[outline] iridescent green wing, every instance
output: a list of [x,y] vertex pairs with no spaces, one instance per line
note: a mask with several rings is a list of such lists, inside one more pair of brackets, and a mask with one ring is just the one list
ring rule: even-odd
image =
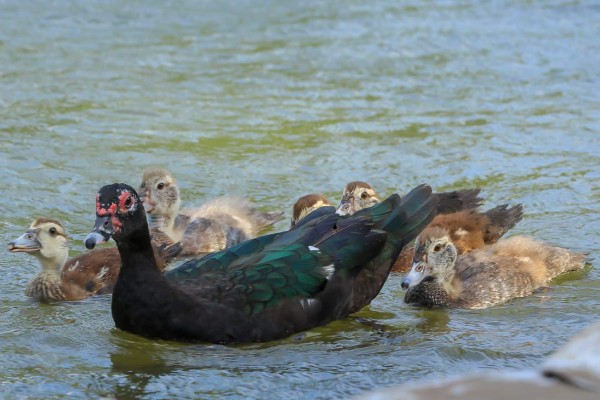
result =
[[330,256],[316,249],[299,244],[292,244],[279,249],[266,250],[255,264],[236,269],[222,279],[218,285],[223,296],[220,300],[242,310],[247,314],[257,313],[268,307],[275,305],[283,299],[297,297],[305,298],[312,297],[324,288],[328,279],[335,271],[334,264]]
[[246,241],[221,251],[210,254],[202,258],[190,260],[164,274],[169,281],[176,281],[190,279],[206,274],[225,273],[230,265],[241,258],[247,257],[252,254],[258,253],[274,240],[281,233],[277,233],[263,236]]

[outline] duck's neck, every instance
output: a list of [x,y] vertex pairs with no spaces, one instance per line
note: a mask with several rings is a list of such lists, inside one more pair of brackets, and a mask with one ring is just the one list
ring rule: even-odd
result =
[[169,236],[173,241],[177,241],[175,232],[174,228],[175,222],[175,215],[170,214],[156,215],[151,214],[147,214],[147,221],[150,228],[157,229]]
[[158,272],[156,261],[152,247],[147,224],[145,227],[132,234],[125,240],[116,242],[119,251],[122,263],[122,266],[120,274],[127,274],[133,271],[144,270],[153,270]]
[[68,251],[63,252],[65,253],[57,254],[51,257],[45,257],[41,255],[38,255],[38,259],[40,263],[41,269],[40,275],[44,275],[53,276],[60,281],[60,275],[63,267],[68,257]]

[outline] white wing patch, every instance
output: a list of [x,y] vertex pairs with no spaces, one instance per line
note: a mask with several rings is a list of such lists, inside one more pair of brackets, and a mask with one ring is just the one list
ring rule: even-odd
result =
[[308,247],[309,251],[315,251],[320,252],[320,249],[314,246],[309,245]]
[[323,267],[322,268],[323,271],[327,280],[329,280],[334,273],[335,273],[335,269],[334,264],[330,264]]
[[75,263],[68,267],[68,271],[72,271],[78,268],[80,263],[78,259]]
[[458,236],[461,237],[467,235],[468,233],[469,232],[461,228],[457,229],[454,233]]
[[312,305],[317,303],[317,300],[312,298],[302,298],[304,299],[300,299],[300,304],[304,310],[307,310],[311,308],[312,306]]
[[106,276],[107,273],[109,269],[107,266],[103,266],[96,276],[98,280],[103,281]]

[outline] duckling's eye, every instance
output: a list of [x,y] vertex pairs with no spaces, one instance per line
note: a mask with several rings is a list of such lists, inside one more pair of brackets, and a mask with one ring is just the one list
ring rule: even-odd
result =
[[419,265],[416,267],[416,271],[418,272],[422,272],[423,268],[423,265]]
[[361,197],[361,199],[366,199],[368,197],[368,193],[366,192],[362,192]]
[[56,228],[52,227],[50,228],[49,229],[49,233],[53,236],[54,236],[58,233],[57,232]]
[[442,246],[440,245],[442,244],[436,244],[434,247],[433,251],[435,252],[439,252],[440,251]]
[[133,201],[131,196],[127,197],[124,203],[124,205],[128,210],[132,205]]
[[160,190],[164,189],[164,185],[165,187],[164,183],[160,182],[159,184],[158,182],[157,189]]

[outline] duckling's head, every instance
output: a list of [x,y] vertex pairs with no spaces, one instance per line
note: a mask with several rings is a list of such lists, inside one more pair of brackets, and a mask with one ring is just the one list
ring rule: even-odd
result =
[[27,231],[22,235],[8,244],[8,250],[13,253],[22,252],[28,253],[37,257],[44,266],[62,267],[68,256],[68,242],[65,230],[61,223],[55,220],[47,218],[39,218],[32,222],[32,223]]
[[366,182],[358,181],[354,181],[349,183],[345,186],[340,204],[336,212],[340,215],[351,215],[362,209],[370,207],[380,202],[380,200],[371,185]]
[[449,282],[452,278],[454,274],[454,267],[458,254],[457,248],[453,243],[447,230],[439,227],[431,227],[425,229],[417,238],[415,242],[415,250],[412,268],[402,281],[402,288],[406,289],[410,287],[415,286],[428,277],[432,278],[443,283]]
[[145,170],[142,177],[142,181],[138,189],[140,198],[143,203],[145,211],[148,216],[170,216],[174,217],[178,212],[180,205],[180,198],[178,186],[176,180],[170,172],[163,169],[153,168]]
[[291,223],[291,227],[294,227],[298,222],[304,218],[313,211],[322,207],[331,206],[331,205],[327,198],[320,194],[310,194],[299,198],[296,202],[293,207],[293,213]]
[[147,235],[149,239],[148,227],[142,202],[135,190],[129,185],[122,183],[116,183],[111,185],[107,185],[101,188],[98,193],[96,199],[96,220],[94,228],[87,236],[85,240],[85,244],[88,249],[93,249],[96,245],[108,241],[111,237],[118,243],[137,234],[138,236]]

